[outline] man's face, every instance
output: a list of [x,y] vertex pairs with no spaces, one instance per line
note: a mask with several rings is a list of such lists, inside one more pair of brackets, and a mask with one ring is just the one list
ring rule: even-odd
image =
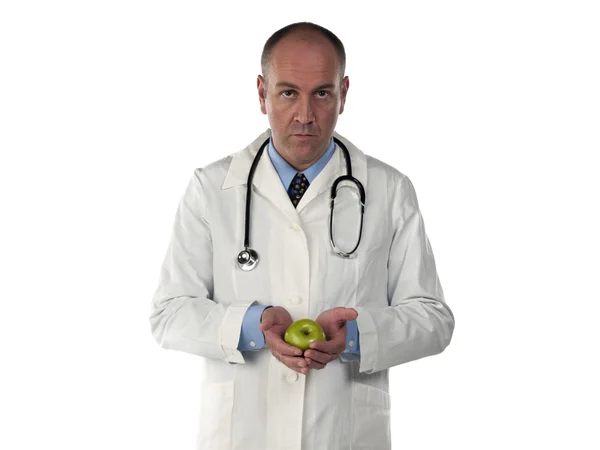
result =
[[262,113],[268,115],[275,148],[287,162],[297,170],[302,171],[311,166],[326,150],[336,125],[338,116],[343,112],[346,95],[349,85],[348,77],[344,78],[340,87],[339,61],[333,46],[325,39],[316,37],[309,42],[300,40],[293,36],[287,36],[275,46],[270,58],[270,69],[266,74],[266,92],[264,78],[259,74],[257,84]]

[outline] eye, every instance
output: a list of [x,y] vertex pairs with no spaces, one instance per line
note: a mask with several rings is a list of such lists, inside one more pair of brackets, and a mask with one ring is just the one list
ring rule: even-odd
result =
[[289,90],[285,90],[287,91],[283,91],[282,94],[285,98],[291,98],[291,95],[286,95],[286,93],[292,94],[295,91]]
[[328,91],[320,90],[322,91],[318,91],[318,94],[322,94],[324,95],[319,95],[320,98],[324,98],[328,95],[329,95]]

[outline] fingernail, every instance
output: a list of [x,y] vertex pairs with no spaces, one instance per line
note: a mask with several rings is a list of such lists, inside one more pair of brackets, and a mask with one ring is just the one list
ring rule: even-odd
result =
[[305,363],[309,366],[311,365],[311,361],[309,360]]
[[297,363],[299,367],[304,367],[304,363],[301,361],[300,361]]

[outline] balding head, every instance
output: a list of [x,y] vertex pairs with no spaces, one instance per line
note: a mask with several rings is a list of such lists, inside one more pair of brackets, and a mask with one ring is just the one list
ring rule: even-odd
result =
[[333,50],[338,62],[338,68],[339,82],[341,83],[345,74],[346,58],[344,46],[337,36],[325,28],[310,22],[299,22],[287,26],[274,33],[267,41],[264,46],[261,58],[261,70],[266,83],[268,81],[269,73],[273,68],[273,59],[275,51],[280,43],[303,42],[309,45],[319,45]]

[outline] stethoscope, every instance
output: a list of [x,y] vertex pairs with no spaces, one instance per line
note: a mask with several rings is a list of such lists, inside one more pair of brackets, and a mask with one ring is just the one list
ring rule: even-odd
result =
[[[352,176],[352,172],[351,159],[347,148],[339,139],[333,137],[334,141],[343,150],[347,171],[346,175],[338,177],[334,182],[331,189],[329,235],[333,251],[342,258],[349,258],[357,249],[360,243],[362,234],[364,212],[365,200],[365,191],[361,182]],[[333,237],[333,221],[334,205],[337,192],[337,185],[343,181],[348,181],[356,184],[360,193],[361,218],[358,239],[355,247],[349,252],[345,252],[336,247]],[[244,250],[239,253],[237,259],[239,267],[244,271],[250,271],[254,269],[259,261],[259,255],[255,250],[249,247],[249,235],[252,181],[256,168],[263,152],[270,139],[270,136],[261,146],[253,161],[248,177],[246,197]]]

